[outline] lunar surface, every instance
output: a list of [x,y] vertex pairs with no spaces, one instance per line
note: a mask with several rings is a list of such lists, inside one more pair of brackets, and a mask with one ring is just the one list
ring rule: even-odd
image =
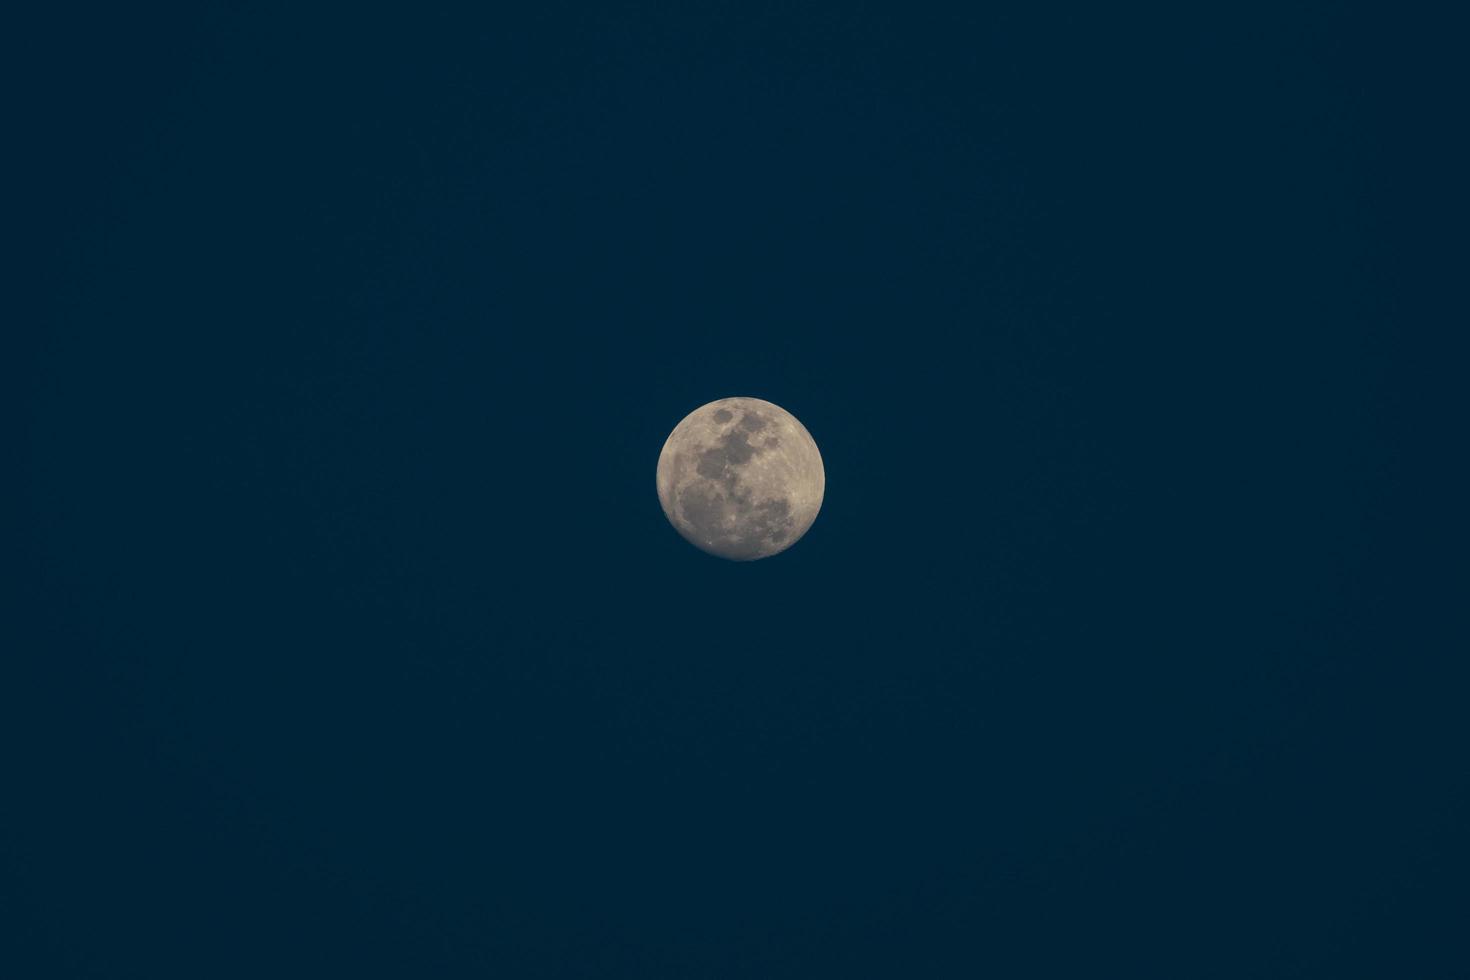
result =
[[671,524],[686,540],[710,554],[746,562],[778,554],[800,539],[813,523],[823,500],[825,481],[823,462],[813,438],[796,418],[775,404],[755,398],[731,397],[708,403],[686,416],[668,437],[659,458],[656,483],[660,503]]

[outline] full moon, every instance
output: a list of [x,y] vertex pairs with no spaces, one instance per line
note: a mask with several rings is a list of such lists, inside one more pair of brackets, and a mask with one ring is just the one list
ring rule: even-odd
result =
[[656,481],[659,500],[670,523],[686,540],[708,553],[731,560],[750,561],[778,554],[806,534],[821,507],[825,486],[825,471],[816,443],[801,422],[779,406],[757,398],[730,397],[708,403],[686,416],[668,436],[659,458]]

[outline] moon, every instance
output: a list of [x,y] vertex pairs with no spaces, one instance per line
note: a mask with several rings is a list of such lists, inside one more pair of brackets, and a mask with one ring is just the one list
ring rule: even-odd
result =
[[806,533],[818,514],[826,488],[822,457],[811,434],[792,414],[770,402],[750,397],[729,397],[708,403],[687,415],[670,433],[659,456],[656,481],[659,500],[670,523],[688,542],[711,554],[732,560],[750,561],[774,555],[790,547]]

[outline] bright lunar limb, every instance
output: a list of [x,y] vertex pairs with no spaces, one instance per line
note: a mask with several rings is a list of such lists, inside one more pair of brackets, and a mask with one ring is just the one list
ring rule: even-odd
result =
[[746,561],[772,556],[788,548],[806,533],[820,509],[826,485],[822,459],[812,436],[796,418],[777,405],[752,397],[732,397],[710,402],[686,416],[667,438],[659,458],[656,482],[660,503],[671,524],[685,539],[706,552],[728,559]]

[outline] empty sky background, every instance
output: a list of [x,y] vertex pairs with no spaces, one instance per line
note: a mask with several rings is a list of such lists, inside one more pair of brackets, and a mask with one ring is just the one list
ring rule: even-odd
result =
[[[1424,575],[1439,545],[1426,513],[1440,487],[1410,479],[1404,460],[1432,440],[1416,419],[1437,404],[1406,363],[1409,194],[1395,154],[1431,110],[1401,79],[1403,27],[1321,8],[1122,11],[1091,5],[925,11],[889,6],[730,3],[389,12],[110,11],[20,31],[21,287],[39,298],[17,345],[16,641],[5,655],[5,800],[0,821],[0,973],[17,977],[1430,977],[1463,975],[1464,693],[1432,609],[1452,591]],[[687,411],[727,394],[774,400],[803,421],[825,454],[828,496],[812,531],[787,553],[747,566],[701,555],[667,526],[653,489],[659,447]]]

